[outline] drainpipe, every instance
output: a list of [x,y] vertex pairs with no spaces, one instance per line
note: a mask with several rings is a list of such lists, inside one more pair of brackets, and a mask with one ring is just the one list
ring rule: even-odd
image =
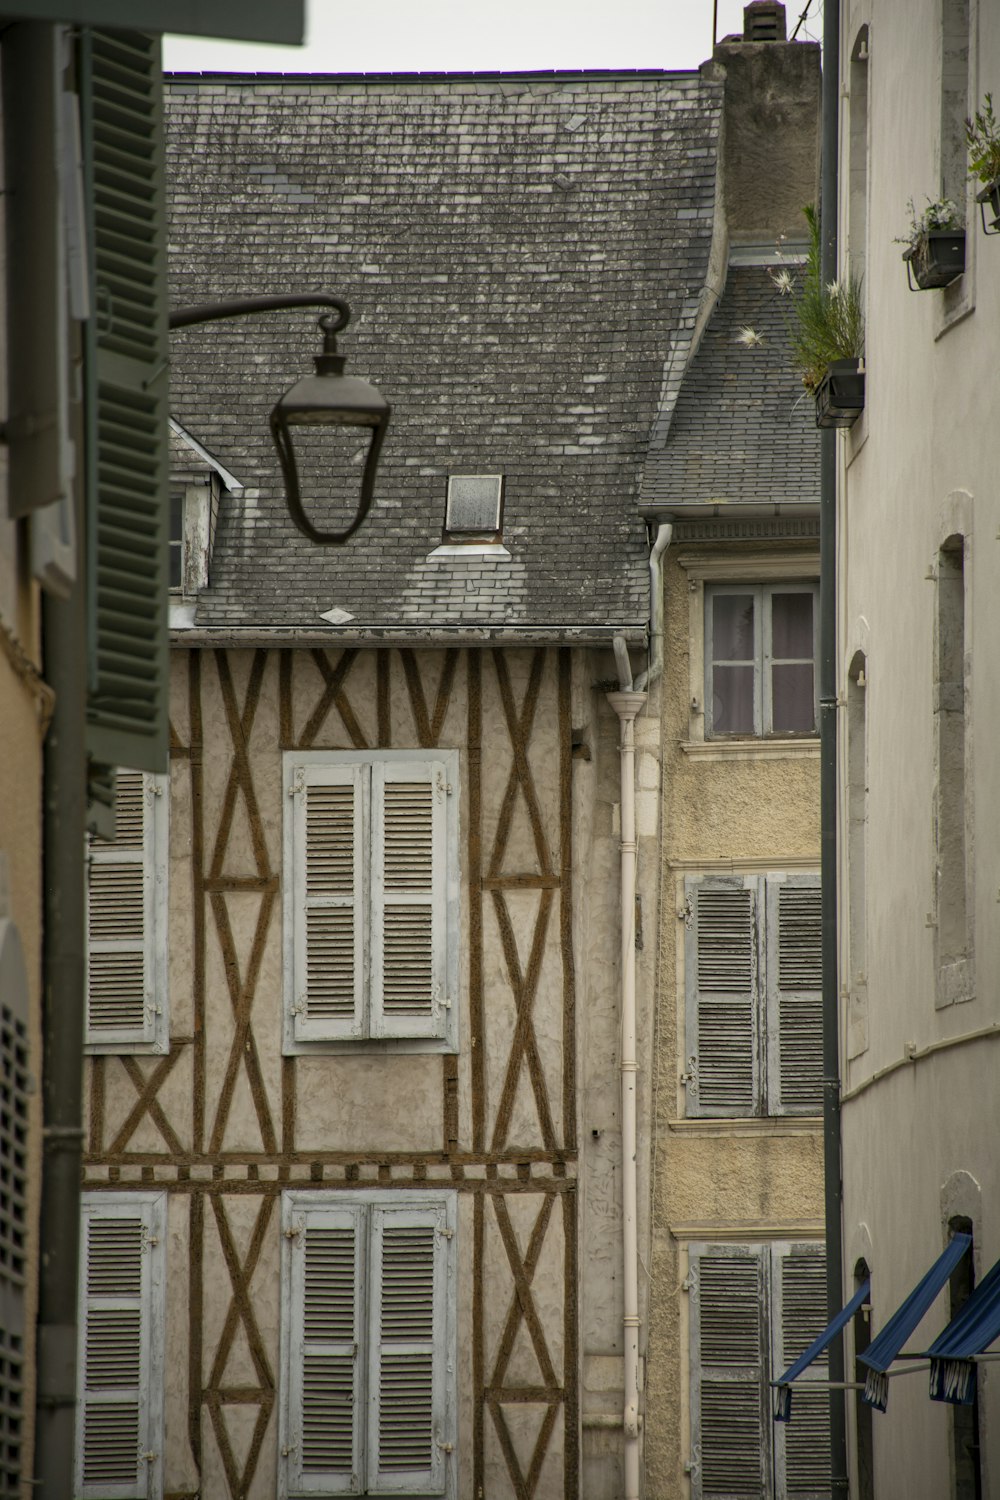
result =
[[659,523],[649,560],[650,580],[650,649],[647,669],[636,678],[634,686],[637,691],[644,691],[661,676],[663,665],[664,643],[664,604],[662,580],[662,558],[672,538],[672,523]]
[[[823,1012],[823,1116],[827,1290],[828,1315],[832,1318],[840,1310],[844,1292],[842,1231],[837,920],[837,822],[836,517],[837,453],[835,429],[821,431],[820,558],[820,649],[819,678],[821,753],[822,1008]],[[837,279],[839,72],[839,0],[825,0],[823,46],[822,125],[821,276],[826,285]],[[829,1396],[832,1495],[842,1498],[848,1495],[845,1392],[831,1389]],[[829,1376],[831,1384],[844,1382],[843,1336],[839,1333],[829,1345]]]
[[621,832],[621,1123],[622,1147],[624,1419],[624,1500],[638,1500],[640,1492],[639,1400],[638,1224],[637,1219],[636,998],[635,897],[637,848],[635,822],[635,757],[634,720],[647,700],[646,692],[623,690],[606,695],[620,722]]

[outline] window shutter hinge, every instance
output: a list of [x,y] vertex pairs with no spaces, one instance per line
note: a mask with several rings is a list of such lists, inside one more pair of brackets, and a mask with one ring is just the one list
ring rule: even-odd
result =
[[147,793],[150,798],[159,798],[163,796],[164,790],[162,786],[151,779],[148,784]]
[[290,1240],[294,1239],[301,1234],[302,1227],[301,1225],[296,1225],[285,1229],[283,1232],[285,1238]]
[[697,1061],[697,1056],[691,1056],[688,1060],[688,1070],[680,1075],[680,1081],[688,1086],[693,1094],[697,1094],[698,1088]]
[[683,1279],[680,1285],[680,1290],[684,1292],[690,1292],[691,1288],[691,1277],[689,1276]]
[[450,1240],[454,1238],[454,1231],[451,1227],[438,1228],[438,1233],[440,1237]]
[[693,907],[690,898],[687,898],[682,908],[678,910],[677,915],[678,919],[683,921],[689,931],[693,925]]
[[304,770],[300,767],[295,770],[293,774],[292,782],[289,788],[288,795],[293,796],[301,795],[305,790],[305,781]]
[[154,1451],[150,1450],[142,1454],[142,1458],[149,1464],[156,1462],[160,1455]]
[[451,1455],[454,1451],[454,1444],[450,1442],[446,1442],[439,1439],[437,1441],[437,1447],[445,1453]]

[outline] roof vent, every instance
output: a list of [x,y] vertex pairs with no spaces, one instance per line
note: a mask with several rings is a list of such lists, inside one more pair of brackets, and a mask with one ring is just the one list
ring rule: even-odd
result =
[[498,542],[501,536],[504,480],[503,475],[451,475],[448,480],[445,527],[446,538],[453,542]]
[[780,42],[786,40],[786,28],[785,7],[777,0],[752,0],[744,8],[744,27],[743,40],[747,42]]

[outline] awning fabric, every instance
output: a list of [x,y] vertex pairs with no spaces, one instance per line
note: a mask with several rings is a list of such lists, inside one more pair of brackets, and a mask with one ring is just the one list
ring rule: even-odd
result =
[[778,1381],[772,1382],[775,1389],[773,1417],[775,1421],[787,1422],[791,1419],[792,1384],[827,1347],[834,1338],[845,1326],[869,1296],[871,1284],[870,1278],[865,1280],[852,1298],[801,1356],[787,1369]]
[[930,1399],[958,1404],[971,1404],[975,1397],[976,1386],[974,1358],[985,1351],[1000,1335],[1000,1261],[998,1261],[974,1290],[956,1316],[929,1348],[927,1355],[931,1360],[930,1383]]
[[858,1356],[859,1360],[869,1367],[863,1397],[866,1403],[882,1411],[886,1411],[888,1392],[888,1370],[901,1351],[904,1343],[918,1325],[949,1278],[952,1272],[971,1245],[971,1235],[955,1234],[946,1248],[863,1353]]

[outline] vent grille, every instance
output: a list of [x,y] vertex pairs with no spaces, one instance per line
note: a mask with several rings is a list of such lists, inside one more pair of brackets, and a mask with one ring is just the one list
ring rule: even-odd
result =
[[702,889],[697,892],[698,985],[700,990],[721,993],[746,993],[752,991],[755,981],[754,905],[752,892],[746,889]]
[[21,1286],[24,1277],[27,1198],[27,1158],[29,1103],[28,1042],[26,1025],[0,1000],[0,1286],[5,1282]]
[[821,892],[819,886],[799,887],[784,885],[779,890],[778,901],[779,923],[779,989],[784,990],[820,990],[822,982],[822,949]]

